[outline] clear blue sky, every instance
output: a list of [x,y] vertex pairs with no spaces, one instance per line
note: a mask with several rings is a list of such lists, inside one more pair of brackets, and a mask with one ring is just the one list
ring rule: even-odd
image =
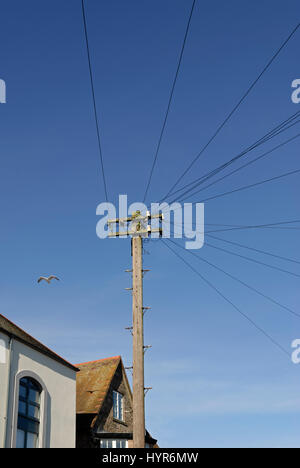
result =
[[[1,231],[0,311],[67,359],[75,363],[121,354],[126,365],[131,365],[131,340],[124,328],[131,323],[131,297],[123,288],[130,287],[130,278],[123,271],[131,265],[129,240],[99,240],[95,233],[97,204],[104,201],[79,0],[25,1],[10,0],[1,3],[0,58],[0,77],[7,82],[7,104],[0,106],[1,177],[0,192]],[[153,308],[146,316],[145,343],[154,346],[146,355],[146,385],[154,387],[147,397],[147,427],[163,447],[300,446],[300,367],[293,364],[196,276],[158,241],[146,244],[145,266],[151,269],[145,280],[145,304]],[[141,201],[159,133],[191,3],[186,0],[87,0],[87,11],[109,197],[114,202],[119,193],[127,193],[130,201]],[[153,202],[166,191],[200,149],[299,20],[299,2],[295,0],[277,1],[197,1],[165,136],[150,191]],[[185,183],[229,159],[300,108],[291,102],[291,81],[299,77],[299,31],[186,179]],[[293,177],[206,203],[206,223],[263,224],[299,218],[299,176]],[[207,266],[192,260],[193,264],[239,307],[287,349],[295,338],[300,338],[300,321],[288,313]],[[206,246],[199,254],[294,310],[299,311],[299,279],[213,250]],[[299,143],[295,141],[271,156],[204,192],[211,195],[299,168]],[[297,230],[259,230],[219,233],[224,238],[300,260]],[[236,251],[298,273],[298,266],[232,247]],[[63,280],[50,286],[35,283],[39,275],[54,273]],[[285,136],[267,144],[267,149],[298,132],[296,128]]]

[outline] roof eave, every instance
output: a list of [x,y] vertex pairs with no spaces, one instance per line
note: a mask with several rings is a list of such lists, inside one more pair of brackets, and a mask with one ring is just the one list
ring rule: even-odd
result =
[[18,336],[12,332],[0,327],[0,331],[10,337],[22,343],[40,353],[45,355],[50,358],[71,369],[76,372],[79,372],[80,369],[79,369],[53,352],[49,349],[49,352],[44,349],[42,349],[32,343],[30,343],[23,339]]

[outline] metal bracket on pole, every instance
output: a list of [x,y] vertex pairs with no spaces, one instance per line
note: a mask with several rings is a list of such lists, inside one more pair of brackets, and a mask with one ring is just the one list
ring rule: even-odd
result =
[[133,331],[132,333],[133,327],[125,327],[125,330],[131,331],[130,332],[133,337]]
[[148,310],[152,310],[151,309],[150,307],[143,307],[143,315],[145,315],[145,314]]
[[144,348],[144,353],[145,355],[145,353],[148,349],[152,348],[152,345],[146,345],[142,347]]
[[125,367],[125,370],[130,371],[133,376],[133,366],[128,366],[130,367]]
[[144,395],[146,396],[150,389],[151,391],[152,389],[152,387],[144,387]]

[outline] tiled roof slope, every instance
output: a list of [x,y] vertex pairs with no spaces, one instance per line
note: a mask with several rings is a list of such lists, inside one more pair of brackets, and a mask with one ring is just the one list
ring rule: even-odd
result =
[[1,314],[0,315],[0,330],[9,335],[15,338],[29,346],[53,359],[70,368],[78,372],[78,369],[67,361],[37,340],[30,335]]
[[121,356],[117,356],[109,358],[75,365],[80,369],[76,377],[77,394],[76,399],[76,410],[77,414],[97,414],[101,407],[107,394],[110,384],[119,364],[121,361]]

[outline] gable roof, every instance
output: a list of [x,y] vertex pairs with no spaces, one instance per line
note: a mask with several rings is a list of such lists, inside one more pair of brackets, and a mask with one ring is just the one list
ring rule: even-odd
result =
[[112,357],[75,365],[81,370],[76,377],[76,414],[98,414],[105,399],[109,389],[112,380],[118,367],[121,362],[121,356]]
[[77,368],[67,361],[50,349],[34,338],[30,335],[1,314],[0,315],[0,331],[1,331],[34,349],[57,361],[63,365],[75,371],[78,371],[78,368]]
[[[107,395],[112,380],[119,365],[121,364],[125,382],[129,392],[130,397],[132,398],[132,393],[123,364],[121,356],[116,356],[79,364],[75,364],[79,371],[76,376],[76,411],[77,415],[87,415],[94,416],[92,420],[88,420],[91,427],[95,424],[97,416]],[[153,439],[149,432],[146,429],[146,438],[149,443],[153,443],[154,447],[158,447],[156,439]],[[125,434],[129,437],[132,437],[132,434]],[[94,436],[98,437],[95,433]]]

